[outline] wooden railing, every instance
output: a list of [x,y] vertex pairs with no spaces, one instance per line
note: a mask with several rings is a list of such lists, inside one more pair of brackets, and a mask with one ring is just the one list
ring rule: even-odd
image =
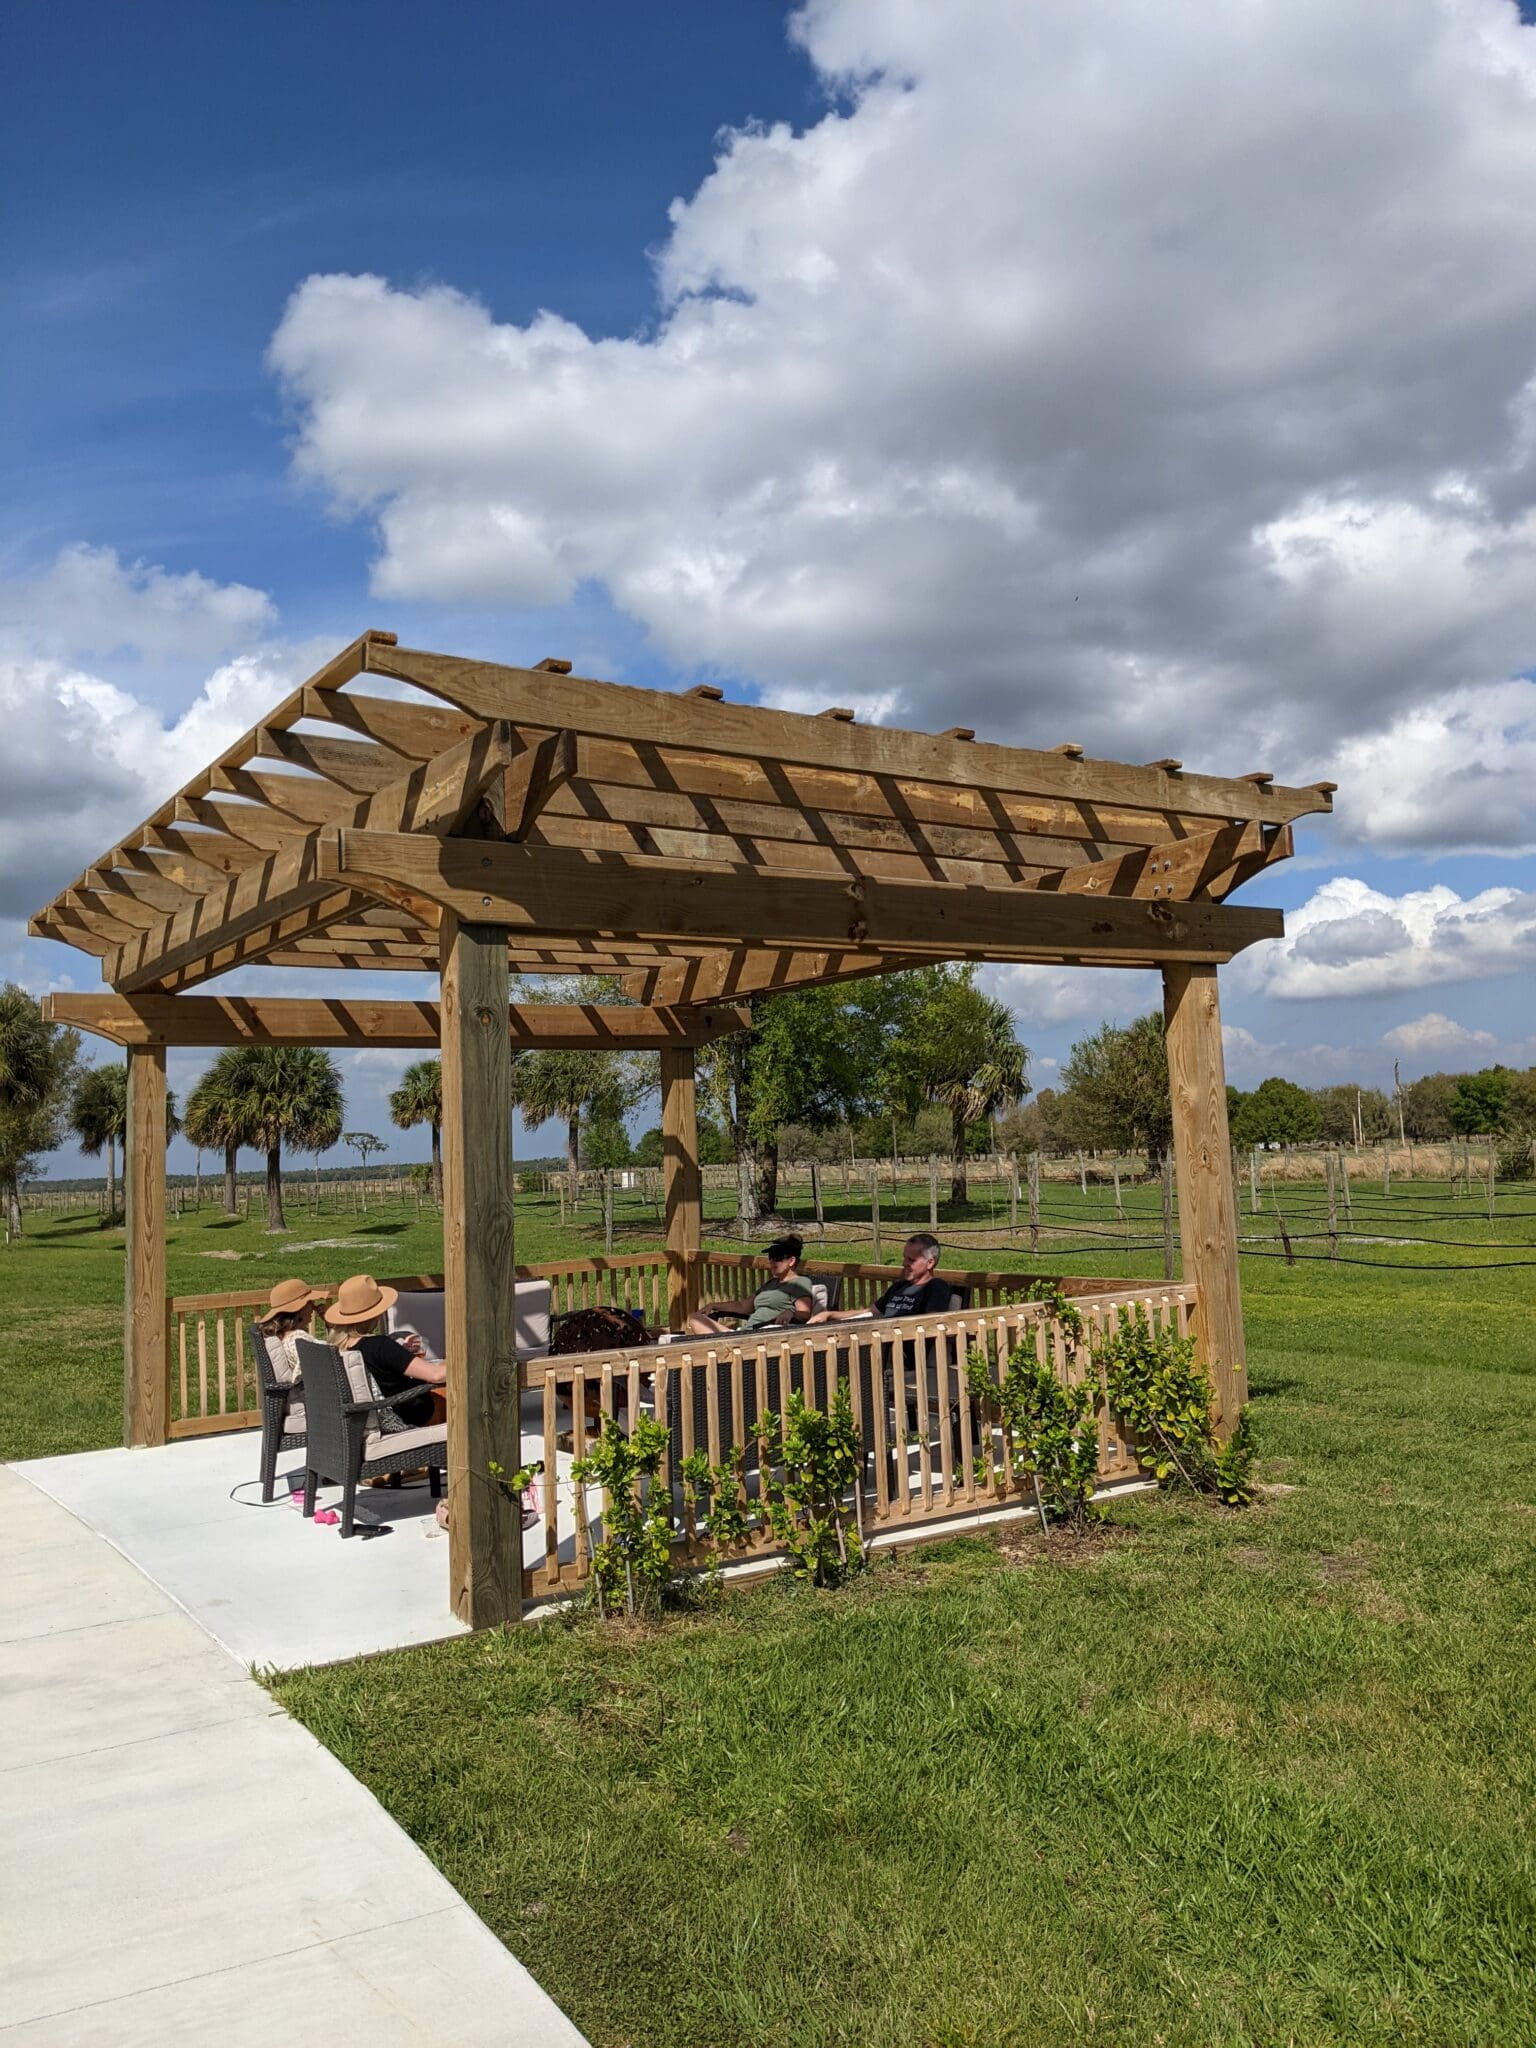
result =
[[[258,1387],[247,1344],[246,1327],[254,1311],[265,1308],[269,1297],[263,1289],[171,1297],[167,1303],[167,1433],[173,1439],[259,1427],[261,1419]],[[536,1264],[517,1268],[518,1279],[547,1279],[551,1288],[551,1315],[602,1304],[640,1312],[651,1328],[666,1323],[668,1270],[664,1255],[658,1252]],[[391,1276],[383,1282],[402,1293],[443,1288],[442,1274]],[[322,1303],[334,1295],[334,1287],[316,1288]]]
[[[570,1467],[606,1416],[628,1423],[641,1412],[665,1421],[670,1441],[659,1483],[669,1492],[679,1564],[701,1564],[713,1554],[707,1524],[699,1524],[684,1501],[679,1467],[698,1448],[717,1465],[745,1441],[758,1415],[783,1415],[792,1390],[821,1409],[846,1382],[864,1456],[855,1505],[866,1535],[916,1530],[957,1517],[1012,1511],[1032,1498],[1027,1483],[1016,1476],[994,1403],[973,1392],[968,1367],[978,1355],[996,1380],[1020,1343],[1067,1381],[1099,1379],[1098,1348],[1138,1306],[1156,1323],[1185,1335],[1197,1292],[1183,1283],[1148,1287],[1123,1282],[1073,1297],[1085,1338],[1073,1353],[1045,1304],[1018,1301],[945,1316],[831,1325],[812,1331],[769,1330],[743,1340],[717,1335],[610,1354],[528,1360],[521,1367],[524,1456],[543,1458],[541,1554],[523,1570],[525,1598],[568,1594],[590,1577],[592,1544],[600,1539],[604,1500],[595,1488],[577,1488]],[[1139,1473],[1136,1449],[1100,1396],[1096,1405],[1099,1483],[1129,1480]],[[767,1561],[781,1552],[760,1505],[760,1472],[749,1458],[746,1481],[751,1533],[723,1557],[725,1563]],[[970,1276],[983,1284],[1022,1283],[1026,1276]],[[890,1272],[865,1268],[856,1277],[888,1284]],[[739,1263],[710,1259],[722,1274],[741,1271]]]

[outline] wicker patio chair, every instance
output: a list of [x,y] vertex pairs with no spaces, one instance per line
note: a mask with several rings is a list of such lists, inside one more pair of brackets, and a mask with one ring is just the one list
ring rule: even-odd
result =
[[270,1503],[274,1497],[277,1456],[284,1450],[303,1447],[306,1439],[306,1417],[303,1382],[287,1383],[277,1377],[265,1336],[254,1322],[246,1326],[247,1343],[257,1373],[262,1415],[260,1465],[263,1502]]
[[343,1492],[340,1534],[345,1538],[353,1534],[356,1489],[363,1479],[427,1467],[431,1497],[439,1498],[447,1460],[445,1423],[386,1429],[385,1414],[424,1391],[416,1386],[388,1398],[374,1393],[358,1355],[340,1352],[328,1344],[301,1337],[298,1347],[302,1364],[307,1422],[304,1516],[313,1516],[317,1489],[321,1483],[341,1484]]

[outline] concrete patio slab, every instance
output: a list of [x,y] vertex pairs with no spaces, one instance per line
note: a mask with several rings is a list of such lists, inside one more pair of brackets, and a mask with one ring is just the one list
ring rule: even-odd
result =
[[581,2036],[362,1786],[270,1699],[208,1635],[87,1527],[8,1468],[0,1468],[0,1516],[29,1530],[18,1570],[0,1580],[0,1656],[5,1678],[0,1714],[0,1839],[0,2039],[64,2045],[199,2042],[266,2044],[286,2021],[348,2048],[495,2043],[520,2048],[580,2048]]
[[[242,1664],[281,1670],[445,1638],[464,1631],[448,1607],[447,1542],[437,1533],[427,1487],[366,1491],[360,1498],[360,1519],[389,1533],[341,1540],[337,1528],[303,1519],[280,1472],[277,1501],[263,1506],[257,1481],[258,1439],[249,1432],[135,1450],[115,1449],[22,1463],[12,1468],[103,1537],[150,1582],[195,1619]],[[322,1507],[339,1499],[337,1488],[320,1495]],[[301,1454],[289,1453],[282,1466],[292,1472]]]

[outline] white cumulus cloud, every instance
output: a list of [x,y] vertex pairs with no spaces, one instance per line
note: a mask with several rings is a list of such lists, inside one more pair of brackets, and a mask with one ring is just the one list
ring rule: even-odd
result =
[[124,565],[114,550],[79,544],[64,548],[51,563],[31,575],[0,581],[0,638],[39,654],[80,658],[127,652],[152,659],[211,659],[233,648],[248,645],[275,624],[275,609],[266,593],[238,583],[219,584],[196,572],[174,573],[144,561]]
[[[278,616],[267,593],[141,562],[125,566],[112,550],[72,545],[36,572],[0,583],[0,892],[0,943],[16,944],[15,926],[205,765],[318,664],[317,650],[270,638]],[[168,705],[153,700],[149,676],[168,666],[189,682]],[[96,968],[80,956],[87,980]]]
[[1389,1029],[1383,1035],[1383,1043],[1392,1053],[1420,1061],[1437,1058],[1463,1059],[1491,1053],[1498,1042],[1492,1032],[1462,1025],[1441,1012],[1433,1011]]
[[1473,981],[1536,969],[1536,894],[1500,886],[1464,899],[1444,884],[1393,898],[1352,877],[1335,877],[1321,886],[1299,909],[1288,913],[1286,935],[1240,955],[1232,970],[1240,987],[1280,998],[1354,997],[1403,992],[1436,984]]
[[[445,285],[403,289],[378,276],[312,276],[295,291],[270,350],[295,412],[299,469],[378,532],[380,591],[456,603],[557,604],[595,580],[677,661],[745,673],[778,702],[842,701],[923,726],[971,723],[993,736],[1311,777],[1335,773],[1344,832],[1385,844],[1519,846],[1531,837],[1515,783],[1529,745],[1536,487],[1536,42],[1506,0],[1170,0],[1145,10],[1094,0],[814,1],[791,25],[836,98],[803,134],[781,124],[728,132],[710,176],[674,206],[658,253],[656,322],[630,337],[591,337],[552,309],[521,326]],[[1418,759],[1424,729],[1443,734],[1447,782]]]
[[89,670],[41,658],[8,658],[0,646],[0,726],[6,737],[0,752],[0,921],[26,918],[221,751],[313,667],[285,649],[237,657],[217,667],[185,710],[170,714]]

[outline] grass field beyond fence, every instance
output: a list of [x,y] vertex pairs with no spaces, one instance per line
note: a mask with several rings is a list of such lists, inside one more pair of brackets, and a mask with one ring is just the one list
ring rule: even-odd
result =
[[[1148,1499],[1118,1504],[1101,1539],[1079,1555],[1045,1557],[1032,1536],[963,1537],[915,1551],[830,1596],[773,1581],[642,1632],[560,1621],[283,1679],[278,1694],[376,1793],[601,2048],[1236,2048],[1345,2043],[1527,2048],[1536,2034],[1536,1454],[1536,1368],[1533,1197],[1512,1192],[1494,1224],[1452,1206],[1442,1183],[1413,1231],[1446,1245],[1342,1247],[1362,1265],[1244,1260],[1253,1399],[1265,1480],[1293,1488],[1240,1515]],[[115,1441],[121,1233],[53,1220],[0,1259],[6,1451]],[[324,1217],[284,1247],[204,1214],[172,1227],[171,1288],[247,1287],[295,1267],[317,1278],[437,1264],[432,1220]],[[519,1254],[530,1262],[595,1249],[593,1216],[562,1235],[551,1204],[519,1206]],[[1095,1249],[1039,1268],[1152,1274],[1157,1260]],[[656,1241],[644,1215],[620,1213],[626,1245]],[[943,1236],[959,1243],[980,1218],[944,1216]],[[1074,1226],[1103,1224],[1092,1191]]]

